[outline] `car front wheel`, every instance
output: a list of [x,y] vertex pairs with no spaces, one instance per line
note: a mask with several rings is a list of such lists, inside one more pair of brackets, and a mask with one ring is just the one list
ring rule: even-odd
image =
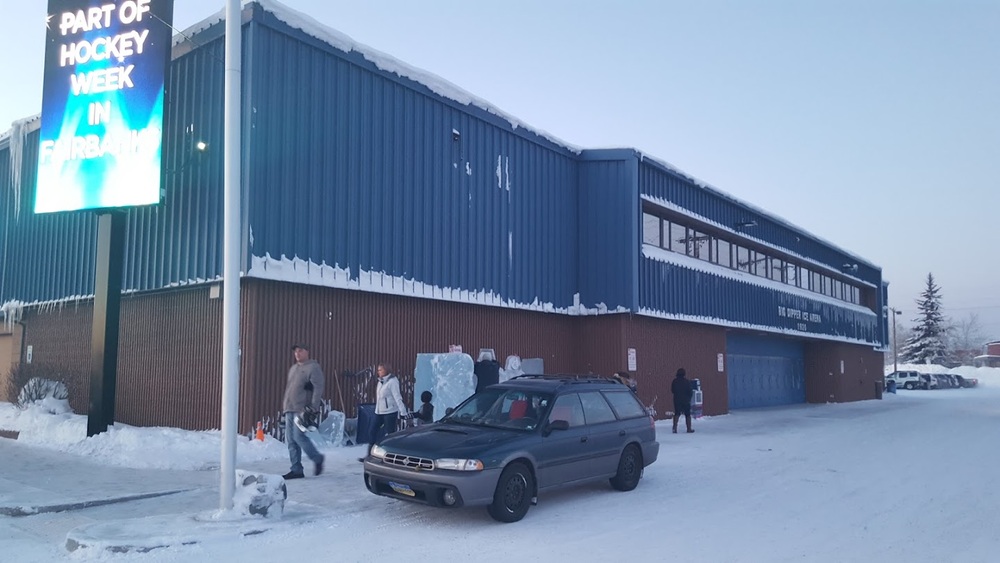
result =
[[495,491],[493,502],[488,507],[488,512],[495,520],[506,523],[519,521],[525,516],[530,506],[534,491],[534,479],[528,467],[521,462],[509,464],[502,472]]
[[622,491],[630,491],[636,488],[641,477],[643,466],[641,453],[635,444],[630,444],[623,452],[620,459],[616,475],[610,479],[611,485],[616,489]]

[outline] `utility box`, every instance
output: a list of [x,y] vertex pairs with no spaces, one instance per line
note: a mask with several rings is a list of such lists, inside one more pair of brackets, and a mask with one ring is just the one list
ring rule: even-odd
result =
[[703,415],[703,394],[699,379],[691,379],[691,383],[693,391],[691,406],[691,413],[693,418],[701,418]]

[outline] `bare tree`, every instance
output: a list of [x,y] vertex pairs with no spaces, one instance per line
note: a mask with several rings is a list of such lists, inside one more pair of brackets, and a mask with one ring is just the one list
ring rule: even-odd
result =
[[956,361],[960,361],[964,365],[972,365],[974,357],[980,354],[983,345],[987,338],[980,322],[978,313],[972,311],[967,317],[953,324],[951,332],[951,355]]

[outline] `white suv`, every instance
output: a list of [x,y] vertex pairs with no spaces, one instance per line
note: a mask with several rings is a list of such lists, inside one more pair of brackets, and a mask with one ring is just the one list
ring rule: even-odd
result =
[[918,371],[897,371],[885,376],[886,383],[890,380],[895,380],[897,388],[903,388],[909,390],[920,388],[924,388],[924,382]]

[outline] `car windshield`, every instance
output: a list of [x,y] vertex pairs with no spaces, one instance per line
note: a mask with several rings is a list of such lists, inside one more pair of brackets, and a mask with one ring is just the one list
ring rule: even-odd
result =
[[488,388],[472,396],[444,419],[445,422],[523,430],[535,430],[539,423],[551,404],[551,395],[547,394],[521,390],[498,388]]

